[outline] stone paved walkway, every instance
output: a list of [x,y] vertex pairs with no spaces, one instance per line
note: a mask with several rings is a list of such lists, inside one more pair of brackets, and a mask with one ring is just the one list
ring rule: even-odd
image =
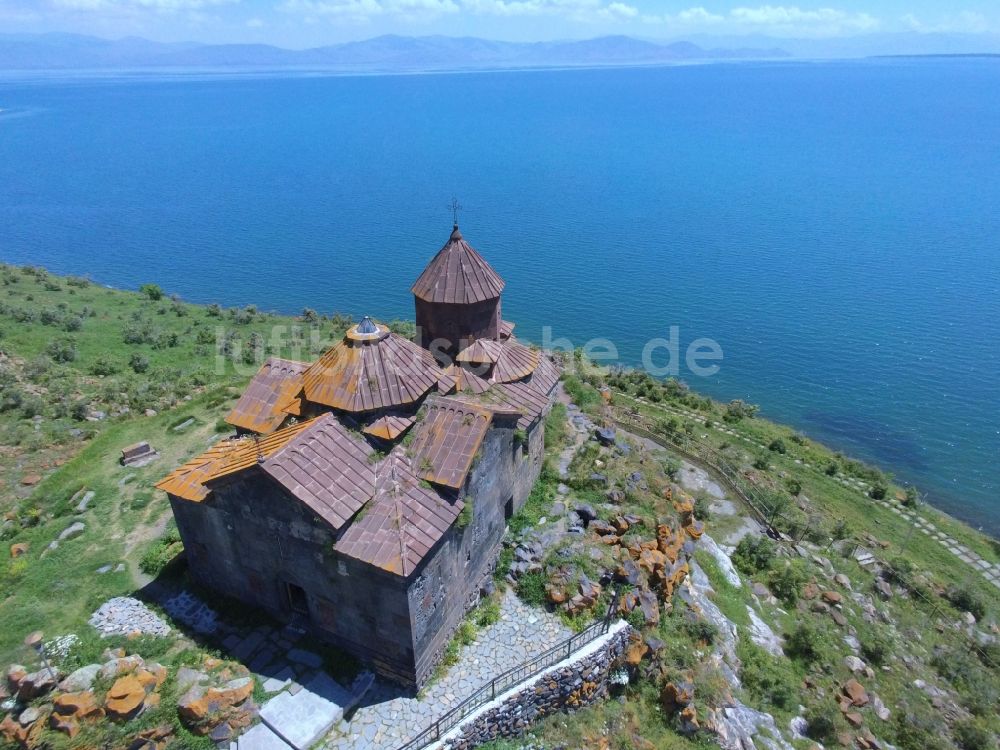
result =
[[343,720],[320,746],[326,750],[395,750],[491,679],[554,646],[571,635],[571,631],[562,624],[556,616],[541,609],[525,605],[508,589],[502,600],[500,621],[480,631],[473,643],[463,649],[460,661],[441,678],[416,697],[400,697],[398,688],[378,680],[363,699],[362,704],[348,720]]
[[[876,502],[914,525],[920,532],[932,538],[943,546],[949,552],[970,566],[1000,590],[1000,563],[992,563],[984,559],[975,552],[940,530],[927,520],[895,501],[881,500]],[[705,416],[685,409],[658,404],[653,404],[640,397],[632,399],[646,405],[679,416],[693,420],[705,426]],[[835,476],[833,480],[868,497],[871,485],[855,477]],[[761,450],[768,450],[767,446],[754,441],[727,427],[715,425],[714,429],[741,440],[751,446]],[[800,459],[795,459],[795,463],[809,468],[822,469]]]

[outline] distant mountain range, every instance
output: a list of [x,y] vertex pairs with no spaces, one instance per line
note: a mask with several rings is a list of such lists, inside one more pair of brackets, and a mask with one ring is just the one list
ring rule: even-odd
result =
[[587,40],[524,43],[493,41],[470,37],[455,38],[443,36],[409,37],[386,35],[366,40],[302,50],[291,50],[263,44],[237,44],[161,43],[135,37],[113,40],[81,35],[52,33],[48,34],[0,34],[0,70],[101,70],[159,68],[239,68],[262,69],[285,68],[350,71],[402,71],[523,68],[573,66],[635,65],[704,60],[739,59],[770,59],[788,57],[788,53],[780,48],[707,48],[688,42],[655,42],[624,36],[606,36]]

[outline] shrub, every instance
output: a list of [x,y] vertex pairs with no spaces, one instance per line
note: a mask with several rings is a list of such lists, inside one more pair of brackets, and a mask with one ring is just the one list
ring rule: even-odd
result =
[[545,584],[546,582],[543,573],[539,571],[524,573],[518,581],[517,588],[517,592],[520,598],[526,603],[539,606],[545,603],[546,599]]
[[696,518],[703,521],[708,521],[711,517],[710,503],[705,497],[697,497],[694,502],[693,513]]
[[319,318],[318,314],[314,309],[308,308],[304,308],[301,313],[301,317],[305,322],[310,323],[314,323],[318,322]]
[[762,471],[766,471],[770,468],[770,464],[769,459],[765,456],[762,455],[755,458],[753,462],[753,467],[758,470]]
[[970,613],[975,616],[977,620],[982,620],[986,613],[986,604],[978,593],[966,587],[962,586],[957,587],[953,586],[947,590],[946,597],[951,604],[960,610]]
[[697,642],[701,642],[707,645],[712,645],[718,635],[718,629],[712,622],[701,619],[685,619],[683,625],[683,630],[691,639]]
[[991,750],[996,747],[994,736],[981,720],[969,719],[957,722],[953,727],[953,735],[958,745],[964,750]]
[[142,571],[148,575],[155,576],[165,569],[183,549],[177,529],[170,529],[164,537],[156,541],[149,547],[140,560],[139,566]]
[[906,488],[904,498],[902,502],[905,507],[916,508],[919,503],[919,493],[916,487],[912,485]]
[[812,664],[823,659],[829,651],[829,646],[826,634],[809,621],[804,621],[799,623],[795,630],[786,639],[786,653],[808,664]]
[[102,355],[90,366],[90,373],[97,376],[107,376],[115,374],[119,372],[120,368],[117,362],[106,355]]
[[769,445],[768,447],[770,451],[781,454],[785,454],[787,450],[786,446],[784,442],[781,438],[775,438]]
[[74,339],[68,338],[62,338],[50,341],[46,348],[46,354],[54,361],[58,363],[66,363],[74,361],[77,355],[77,352]]
[[676,479],[678,473],[682,467],[681,463],[676,459],[672,458],[668,458],[663,461],[662,466],[665,475],[672,480]]
[[832,461],[827,464],[823,472],[828,476],[835,476],[838,471],[838,467],[836,462]]
[[130,368],[137,374],[145,373],[149,368],[150,364],[148,358],[137,352],[130,355],[129,364]]
[[740,676],[744,687],[757,702],[766,707],[771,706],[783,709],[790,709],[798,703],[798,680],[787,660],[773,656],[744,635],[737,646],[737,654],[742,664]]
[[769,570],[775,557],[776,551],[775,543],[769,538],[765,536],[758,536],[748,535],[743,537],[737,545],[731,559],[735,566],[746,575],[752,575],[760,571]]
[[888,490],[887,485],[880,483],[872,486],[869,494],[872,499],[881,500],[886,497]]
[[808,709],[804,717],[807,723],[806,735],[817,742],[828,742],[836,736],[837,727],[836,714],[831,707],[824,705],[814,705]]
[[949,746],[938,733],[937,729],[941,722],[936,713],[926,716],[924,712],[916,712],[898,711],[895,715],[895,720],[894,724],[896,744],[901,750],[944,750]]
[[140,286],[139,292],[154,302],[163,298],[163,290],[157,284],[148,283]]
[[769,586],[776,596],[789,606],[794,605],[798,599],[800,591],[810,578],[801,560],[788,561],[784,566],[770,572]]
[[802,488],[801,482],[794,478],[788,478],[785,483],[788,490],[791,495],[796,497],[801,494]]
[[893,649],[893,642],[889,636],[877,630],[874,629],[862,634],[861,643],[861,653],[869,664],[876,666],[882,666],[888,661]]
[[80,330],[83,326],[83,318],[74,315],[66,318],[63,322],[63,329],[68,332],[75,332]]
[[758,406],[747,403],[741,400],[734,400],[727,404],[723,419],[728,422],[738,422],[745,418],[753,418],[759,410]]

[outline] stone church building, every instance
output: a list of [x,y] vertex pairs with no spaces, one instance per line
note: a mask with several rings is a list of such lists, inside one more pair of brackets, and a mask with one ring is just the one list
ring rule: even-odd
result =
[[414,342],[365,317],[313,364],[270,358],[252,380],[227,419],[237,432],[172,472],[157,485],[168,494],[193,578],[203,585],[297,623],[368,662],[383,675],[414,687],[423,684],[494,566],[508,518],[522,506],[542,466],[544,422],[558,378],[558,368],[541,351],[519,343],[500,313],[504,281],[463,237],[457,227],[413,285],[418,336]]

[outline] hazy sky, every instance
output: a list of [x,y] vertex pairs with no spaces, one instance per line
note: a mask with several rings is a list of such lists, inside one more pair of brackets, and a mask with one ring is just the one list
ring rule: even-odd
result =
[[111,37],[139,35],[164,41],[265,42],[290,47],[304,47],[375,36],[383,33],[469,35],[500,39],[527,40],[592,37],[607,33],[667,39],[703,34],[728,35],[762,34],[779,37],[827,37],[898,31],[1000,32],[1000,0],[805,0],[792,4],[761,4],[727,0],[0,0],[0,32],[68,31]]

